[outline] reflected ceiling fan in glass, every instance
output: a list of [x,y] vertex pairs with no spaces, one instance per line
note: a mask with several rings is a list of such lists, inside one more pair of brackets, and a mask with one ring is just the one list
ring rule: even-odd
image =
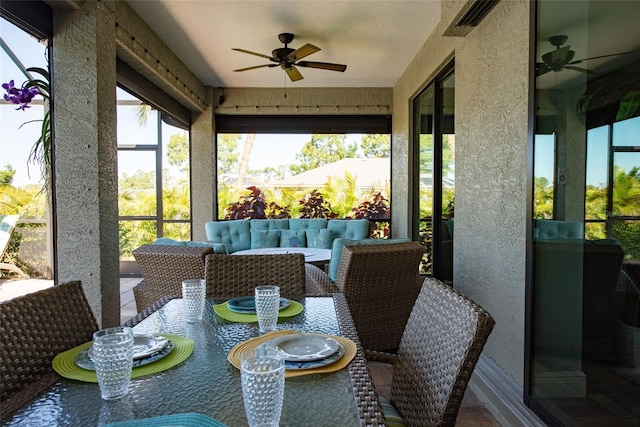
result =
[[288,44],[293,41],[294,35],[290,33],[280,33],[277,38],[285,45],[283,48],[274,49],[271,56],[238,48],[233,48],[233,50],[261,57],[269,60],[273,62],[272,64],[265,64],[233,70],[237,72],[241,72],[261,68],[270,68],[280,66],[286,73],[289,77],[291,81],[297,81],[303,79],[302,73],[295,67],[303,67],[320,69],[343,72],[346,70],[347,66],[342,64],[328,63],[324,62],[300,61],[301,59],[306,57],[321,50],[320,48],[308,43],[297,49],[288,48]]
[[549,42],[557,48],[542,55],[542,62],[536,63],[536,76],[540,76],[552,71],[559,72],[566,69],[586,73],[596,73],[585,68],[574,66],[585,61],[628,54],[632,52],[624,52],[574,60],[575,51],[571,50],[569,45],[563,46],[568,40],[568,36],[564,35],[557,35],[549,38]]

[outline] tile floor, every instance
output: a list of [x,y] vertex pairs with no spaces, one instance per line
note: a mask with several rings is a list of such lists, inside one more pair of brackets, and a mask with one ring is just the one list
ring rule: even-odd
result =
[[[475,402],[469,405],[464,400],[455,425],[461,427],[499,427],[500,425],[483,406],[476,406]],[[49,280],[29,279],[27,280],[0,280],[0,301],[2,301],[52,286],[53,282]],[[121,324],[137,314],[134,297],[132,289],[143,279],[140,278],[121,278],[120,284],[121,306]],[[370,365],[370,371],[377,390],[383,396],[389,396],[393,371],[391,365],[372,361]]]

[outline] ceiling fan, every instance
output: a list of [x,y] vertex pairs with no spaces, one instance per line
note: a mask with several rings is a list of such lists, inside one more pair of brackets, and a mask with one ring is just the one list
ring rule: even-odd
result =
[[314,68],[334,71],[345,72],[347,65],[321,62],[301,61],[299,60],[321,50],[320,48],[308,43],[297,49],[288,48],[288,44],[294,39],[294,35],[290,33],[281,33],[277,37],[284,46],[273,50],[271,56],[266,55],[238,48],[233,48],[233,50],[265,58],[273,62],[272,64],[266,64],[243,68],[234,70],[234,71],[239,72],[251,70],[259,68],[280,66],[286,73],[292,81],[297,81],[303,79],[302,75],[296,67],[301,67]]
[[585,68],[573,66],[584,61],[626,54],[631,52],[625,52],[575,60],[573,60],[576,51],[570,50],[570,45],[562,46],[568,41],[568,36],[564,35],[557,35],[549,38],[549,42],[557,48],[542,55],[542,62],[536,63],[536,75],[540,76],[552,71],[557,72],[567,69],[585,73],[595,73]]

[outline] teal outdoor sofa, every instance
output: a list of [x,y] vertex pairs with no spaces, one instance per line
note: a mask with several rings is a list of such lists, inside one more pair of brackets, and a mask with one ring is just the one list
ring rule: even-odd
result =
[[309,219],[294,218],[290,219],[251,219],[212,221],[205,223],[206,236],[208,243],[212,244],[216,253],[232,253],[243,250],[276,247],[302,247],[331,249],[335,239],[341,238],[355,240],[361,240],[367,238],[369,234],[369,221],[365,219]]
[[[620,293],[617,289],[624,253],[620,243],[614,239],[588,240],[584,238],[584,227],[582,222],[536,219],[534,223],[534,290],[538,304],[535,314],[537,329],[540,333],[536,340],[538,351],[566,359],[616,362],[615,347],[615,323],[623,317]],[[581,336],[575,331],[582,331]]]

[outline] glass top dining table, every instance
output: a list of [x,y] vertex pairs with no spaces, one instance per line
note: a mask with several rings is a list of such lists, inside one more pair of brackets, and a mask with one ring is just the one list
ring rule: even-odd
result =
[[[62,378],[47,391],[17,412],[2,424],[8,426],[97,426],[116,421],[149,418],[165,415],[196,412],[206,415],[231,427],[247,425],[243,403],[239,370],[227,361],[227,354],[235,345],[260,335],[256,323],[233,323],[220,318],[212,309],[213,301],[208,301],[203,322],[187,323],[184,319],[182,299],[173,299],[134,326],[135,334],[165,333],[186,336],[194,341],[193,353],[181,364],[165,371],[131,380],[129,395],[113,402],[101,400],[98,385]],[[308,296],[301,300],[305,310],[296,316],[279,320],[277,329],[322,333],[348,337],[358,344],[357,354],[347,368],[331,373],[320,373],[287,378],[281,420],[281,426],[371,426],[384,425],[380,408],[344,295],[335,294],[331,296]]]

